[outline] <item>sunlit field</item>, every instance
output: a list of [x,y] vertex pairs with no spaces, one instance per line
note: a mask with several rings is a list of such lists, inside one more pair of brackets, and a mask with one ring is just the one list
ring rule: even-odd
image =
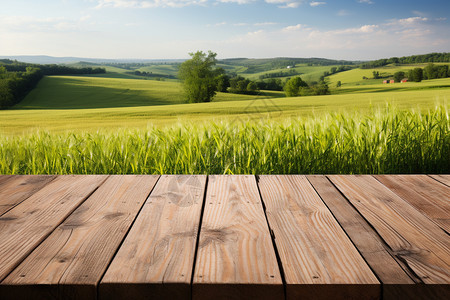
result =
[[0,133],[8,135],[28,133],[40,130],[59,132],[78,130],[93,132],[100,130],[115,130],[119,128],[133,128],[144,129],[150,126],[163,127],[185,122],[218,122],[223,121],[240,122],[266,120],[281,120],[306,116],[318,116],[331,111],[336,112],[355,111],[364,112],[376,107],[383,107],[388,103],[401,110],[408,109],[426,110],[438,104],[447,105],[447,101],[450,97],[450,88],[450,79],[440,79],[424,81],[420,83],[395,84],[388,87],[384,85],[341,87],[348,92],[341,94],[288,98],[284,97],[282,92],[263,91],[263,95],[255,96],[220,93],[209,103],[184,104],[180,83],[145,80],[81,77],[46,77],[39,84],[20,104],[9,110],[0,111]]
[[153,127],[145,129],[123,129],[113,132],[78,132],[54,133],[43,131],[31,134],[14,136],[0,135],[0,174],[7,174],[274,174],[371,173],[446,173],[450,164],[450,126],[447,106],[441,105],[425,112],[389,108],[370,110],[365,113],[327,113],[314,117],[308,117],[284,121],[234,122],[226,121],[218,123],[210,122],[205,125],[190,124],[180,124],[160,129]]

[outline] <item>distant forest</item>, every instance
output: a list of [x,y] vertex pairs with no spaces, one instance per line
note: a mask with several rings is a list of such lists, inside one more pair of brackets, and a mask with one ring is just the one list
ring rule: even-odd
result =
[[106,72],[105,68],[74,68],[61,65],[45,65],[25,63],[6,59],[0,59],[0,109],[8,108],[20,102],[38,83],[44,75],[64,75],[87,74],[97,74]]
[[381,59],[363,63],[360,66],[360,68],[365,69],[375,68],[384,66],[390,64],[415,64],[422,63],[445,62],[450,62],[450,53],[429,53],[431,54],[417,55],[408,56],[400,57],[394,57],[387,59]]
[[69,67],[64,65],[50,64],[34,64],[21,62],[13,60],[5,59],[0,59],[0,66],[2,66],[9,72],[26,72],[26,69],[30,67],[33,68],[39,68],[43,75],[66,75],[89,74],[95,74],[106,73],[106,70],[103,68],[93,68],[89,67],[81,68]]

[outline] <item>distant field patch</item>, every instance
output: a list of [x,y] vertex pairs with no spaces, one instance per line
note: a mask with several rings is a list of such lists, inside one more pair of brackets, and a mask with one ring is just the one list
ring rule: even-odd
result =
[[[396,72],[401,71],[406,72],[410,70],[418,67],[423,68],[427,66],[427,64],[413,64],[411,65],[400,65],[396,66],[390,65],[388,66],[370,69],[362,69],[358,68],[351,70],[335,74],[327,77],[330,83],[330,86],[334,87],[338,81],[341,81],[342,85],[367,85],[378,84],[382,83],[383,79],[373,79],[373,71],[379,72],[380,76],[385,77],[391,76]],[[447,64],[449,63],[435,63],[435,65]],[[364,80],[363,77],[369,78]]]

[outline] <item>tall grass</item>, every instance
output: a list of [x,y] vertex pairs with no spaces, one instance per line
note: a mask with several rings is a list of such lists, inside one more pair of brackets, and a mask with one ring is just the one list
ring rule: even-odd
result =
[[330,113],[319,117],[290,120],[281,123],[272,121],[253,123],[228,122],[206,125],[178,125],[164,129],[151,128],[146,130],[121,130],[116,132],[78,133],[66,133],[60,134],[43,132],[22,136],[0,136],[0,174],[189,174],[221,174],[225,173],[242,174],[289,174],[298,173],[307,174],[335,173],[339,174],[414,173],[450,173],[450,126],[447,105],[440,105],[427,112],[411,111],[401,111],[388,107],[364,114],[352,113]]

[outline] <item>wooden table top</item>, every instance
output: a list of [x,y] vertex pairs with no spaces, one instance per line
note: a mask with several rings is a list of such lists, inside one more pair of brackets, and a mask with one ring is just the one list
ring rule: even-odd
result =
[[450,299],[450,175],[208,175],[1,175],[0,180],[0,299]]

